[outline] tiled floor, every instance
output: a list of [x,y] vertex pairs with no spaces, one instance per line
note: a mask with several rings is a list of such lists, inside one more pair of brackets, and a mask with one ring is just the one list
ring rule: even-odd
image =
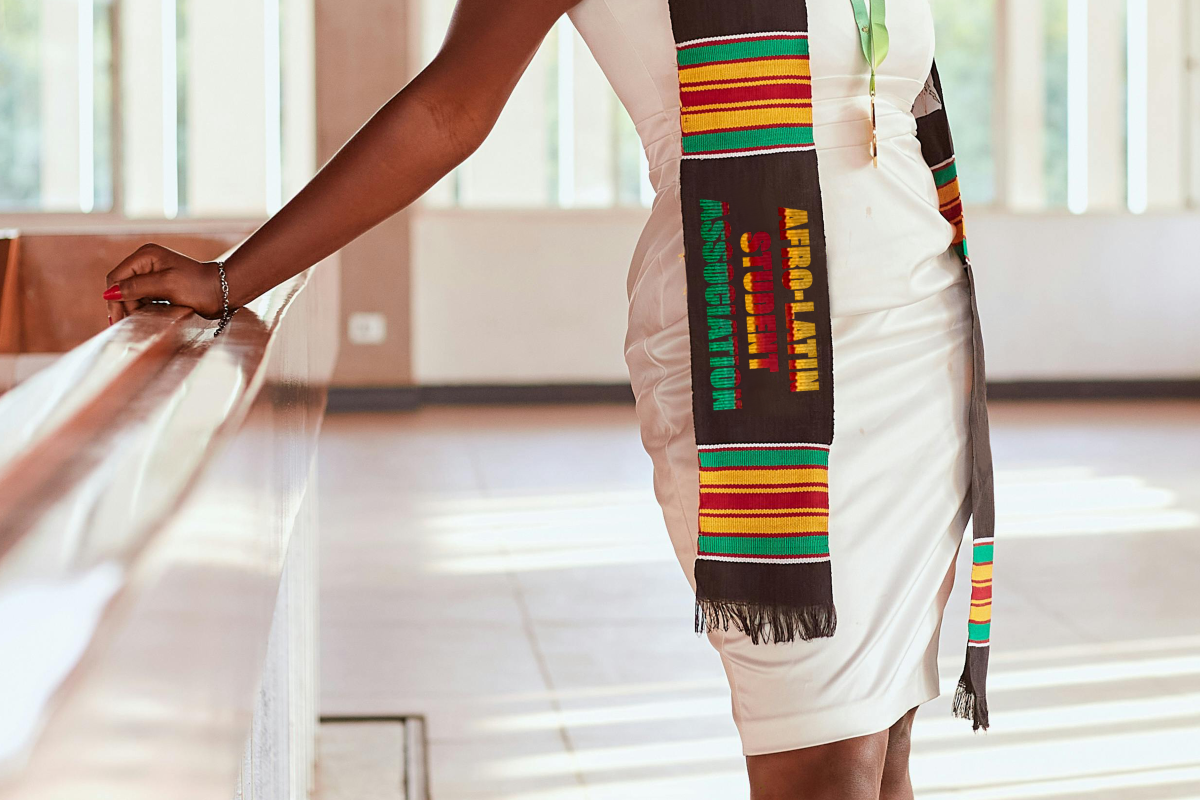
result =
[[[668,545],[630,407],[431,409],[412,414],[331,416],[326,422],[321,455],[323,713],[425,713],[429,718],[434,800],[466,798],[739,800],[748,794],[721,666],[707,642],[692,633],[689,589]],[[981,736],[950,716],[947,696],[961,668],[966,611],[963,585],[952,596],[942,641],[944,696],[922,710],[914,731],[913,781],[922,800],[1035,798],[1117,800],[1200,797],[1200,403],[993,404],[999,512],[991,704],[993,728]]]

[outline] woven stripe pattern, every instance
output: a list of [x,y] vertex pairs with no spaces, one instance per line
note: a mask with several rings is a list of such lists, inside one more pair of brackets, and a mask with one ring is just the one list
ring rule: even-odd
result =
[[677,46],[680,91],[683,158],[715,158],[744,156],[762,153],[813,149],[811,76],[806,32],[774,32],[750,35],[718,37],[682,43]]
[[828,446],[816,444],[748,445],[703,446],[699,451],[700,473],[699,558],[723,561],[774,563],[805,563],[829,561]]

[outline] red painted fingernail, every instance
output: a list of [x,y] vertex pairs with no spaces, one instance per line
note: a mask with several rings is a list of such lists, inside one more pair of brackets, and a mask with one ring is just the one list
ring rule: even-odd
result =
[[102,296],[104,300],[111,301],[118,301],[122,300],[122,295],[119,285],[114,284],[105,291]]

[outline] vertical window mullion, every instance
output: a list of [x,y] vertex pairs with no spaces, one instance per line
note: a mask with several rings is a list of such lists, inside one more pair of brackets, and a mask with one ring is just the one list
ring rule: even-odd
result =
[[179,212],[177,121],[177,68],[176,53],[177,21],[175,0],[122,0],[120,28],[121,97],[122,179],[123,213],[133,218],[174,218]]
[[93,51],[92,0],[45,0],[41,3],[40,120],[40,207],[48,211],[90,211],[94,203]]
[[557,201],[559,206],[568,208],[575,205],[576,184],[575,80],[575,45],[572,25],[564,15],[558,22],[556,75],[557,83]]
[[1037,210],[1045,207],[1046,197],[1044,166],[1045,150],[1045,38],[1042,0],[1000,0],[997,4],[997,78],[998,84],[995,134],[998,199],[1001,205],[1014,210]]
[[1148,95],[1149,81],[1148,0],[1127,0],[1127,121],[1127,201],[1130,212],[1142,214],[1148,207]]
[[1075,214],[1084,213],[1088,207],[1089,184],[1088,163],[1089,130],[1088,125],[1089,110],[1088,37],[1088,0],[1069,0],[1068,5],[1068,207]]

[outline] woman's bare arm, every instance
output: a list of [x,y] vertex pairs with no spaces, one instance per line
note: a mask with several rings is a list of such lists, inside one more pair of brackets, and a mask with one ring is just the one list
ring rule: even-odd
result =
[[[416,200],[482,144],[540,44],[557,19],[579,0],[459,0],[444,44],[433,62],[368,120],[302,190],[237,249],[226,263],[231,307],[241,306],[274,286],[308,268]],[[112,288],[105,293],[111,318],[115,321],[151,298],[188,306],[210,319],[221,313],[221,296],[215,268],[150,244],[138,250],[109,273],[106,286],[117,286],[121,302],[114,301]]]

